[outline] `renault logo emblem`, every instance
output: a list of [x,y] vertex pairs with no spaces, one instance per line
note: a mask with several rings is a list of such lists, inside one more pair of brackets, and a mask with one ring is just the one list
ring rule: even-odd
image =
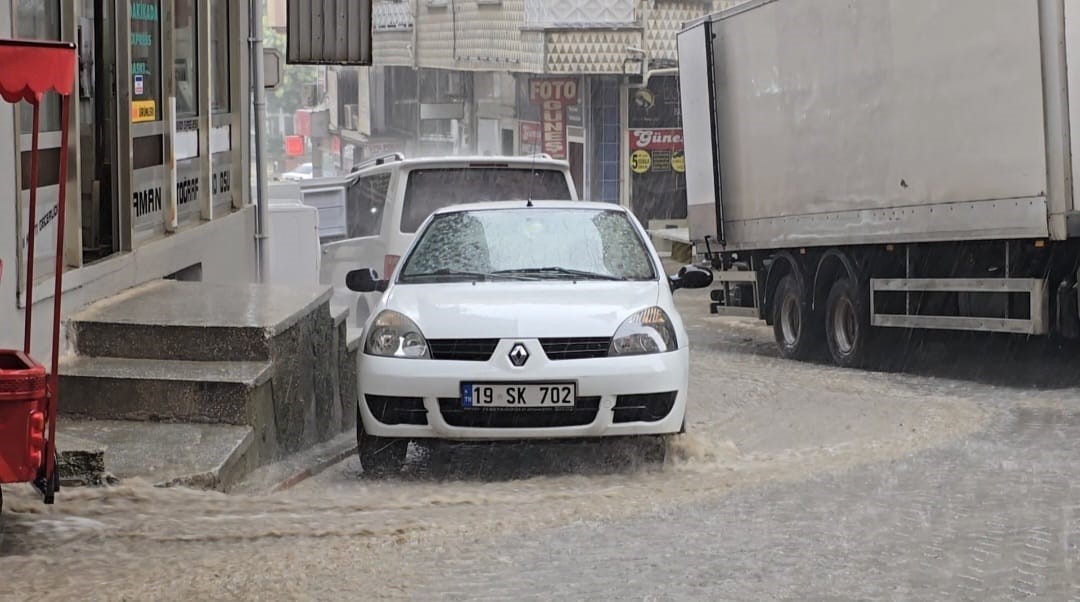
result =
[[526,348],[522,343],[516,343],[512,348],[508,355],[511,362],[515,367],[523,367],[529,358],[529,353]]

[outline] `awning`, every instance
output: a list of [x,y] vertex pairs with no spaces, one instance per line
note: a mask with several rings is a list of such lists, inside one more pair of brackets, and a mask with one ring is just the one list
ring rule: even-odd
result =
[[32,104],[38,104],[44,93],[52,90],[63,96],[72,95],[75,78],[76,60],[75,47],[72,43],[17,40],[0,40],[0,94],[6,102],[14,103],[23,100]]

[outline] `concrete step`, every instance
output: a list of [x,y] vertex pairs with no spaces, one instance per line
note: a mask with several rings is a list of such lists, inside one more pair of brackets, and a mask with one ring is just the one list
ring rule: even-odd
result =
[[[196,488],[228,491],[250,474],[256,467],[253,444],[255,439],[252,427],[203,424],[184,424],[60,418],[57,428],[57,441],[61,456],[62,477],[67,485],[97,485],[107,478],[131,479],[139,478],[160,486],[180,485]],[[70,461],[88,459],[95,460],[87,465]],[[66,475],[64,457],[69,459]]]
[[238,425],[254,425],[273,420],[270,380],[271,362],[205,362],[73,356],[64,358],[60,366],[59,412],[64,415],[103,419],[214,423]]
[[195,361],[252,361],[271,360],[289,341],[281,339],[292,329],[294,338],[302,338],[305,333],[294,331],[315,328],[311,316],[320,311],[328,313],[332,291],[327,287],[312,290],[249,284],[229,285],[163,280],[149,283],[91,305],[68,321],[68,334],[75,353],[82,356]]

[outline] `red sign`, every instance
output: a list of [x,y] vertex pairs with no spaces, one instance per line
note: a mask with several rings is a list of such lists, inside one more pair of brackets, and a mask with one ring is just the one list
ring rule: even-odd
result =
[[302,156],[304,153],[304,140],[302,136],[285,136],[285,151],[288,156],[293,157]]
[[519,125],[519,145],[522,153],[539,153],[542,142],[542,129],[540,123],[528,121],[521,121]]
[[297,110],[294,115],[294,131],[296,135],[310,137],[312,129],[311,110]]
[[566,118],[566,107],[578,104],[578,79],[568,78],[535,78],[530,80],[529,87],[530,102],[541,107],[542,141],[542,151],[556,159],[567,159]]
[[673,128],[665,129],[631,129],[629,138],[631,151],[639,149],[651,151],[656,150],[666,150],[670,151],[683,150],[683,136],[682,129]]

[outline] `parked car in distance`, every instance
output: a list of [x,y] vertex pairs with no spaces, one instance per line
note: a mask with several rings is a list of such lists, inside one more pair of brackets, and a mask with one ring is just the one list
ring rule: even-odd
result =
[[303,163],[293,170],[283,173],[280,177],[281,180],[286,181],[292,181],[296,182],[304,180],[309,180],[313,178],[313,163]]
[[388,275],[412,242],[419,227],[432,212],[444,207],[476,201],[526,200],[530,198],[554,200],[578,200],[568,163],[541,155],[522,157],[443,157],[406,159],[401,153],[371,159],[359,165],[350,176],[309,180],[301,184],[303,203],[318,207],[322,253],[320,283],[334,286],[336,302],[350,307],[349,326],[356,327],[364,324],[381,293],[358,294],[346,288],[346,276],[351,270],[368,267]]
[[672,435],[684,429],[689,371],[688,337],[671,295],[678,288],[704,288],[713,282],[710,270],[689,266],[670,278],[639,222],[624,208],[604,203],[519,201],[467,205],[437,210],[418,230],[418,238],[387,281],[368,267],[348,274],[348,287],[359,292],[385,291],[366,324],[358,366],[360,394],[356,436],[365,474],[393,474],[402,468],[410,439],[439,439],[471,441]]

